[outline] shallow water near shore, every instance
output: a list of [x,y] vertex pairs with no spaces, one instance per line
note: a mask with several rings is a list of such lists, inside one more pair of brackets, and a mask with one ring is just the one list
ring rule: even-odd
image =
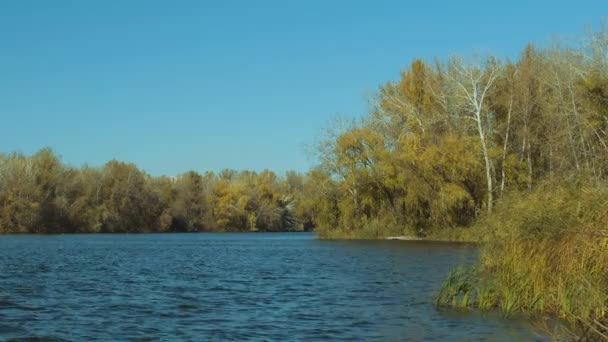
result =
[[495,315],[439,310],[433,306],[434,295],[448,271],[458,264],[473,262],[477,254],[476,245],[412,241],[322,241],[307,233],[251,234],[184,234],[9,236],[0,237],[0,340],[39,338],[53,341],[114,340],[321,340],[514,341],[548,340],[534,333],[530,324],[523,320],[507,320]]

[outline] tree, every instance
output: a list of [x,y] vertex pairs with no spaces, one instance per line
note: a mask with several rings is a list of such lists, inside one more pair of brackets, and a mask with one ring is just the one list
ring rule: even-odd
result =
[[[455,58],[450,62],[449,75],[452,85],[452,95],[458,99],[463,118],[472,120],[476,128],[481,146],[485,169],[487,188],[487,209],[490,214],[492,212],[493,196],[493,169],[489,151],[490,145],[493,140],[492,134],[493,128],[493,115],[488,105],[488,97],[497,80],[500,76],[500,67],[495,59],[486,60],[485,67],[473,64],[467,65]],[[460,115],[460,113],[455,113],[452,115]]]
[[206,228],[204,224],[206,213],[205,197],[203,191],[203,179],[201,175],[194,171],[190,171],[178,177],[173,185],[175,196],[171,204],[171,213],[173,217],[171,228],[174,231],[188,232],[197,231],[201,231]]

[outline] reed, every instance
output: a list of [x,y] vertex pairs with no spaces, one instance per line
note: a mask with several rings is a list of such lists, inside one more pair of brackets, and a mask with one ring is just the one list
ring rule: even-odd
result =
[[589,341],[608,339],[608,205],[608,184],[581,179],[575,180],[548,180],[530,192],[509,194],[499,203],[493,216],[482,217],[472,229],[480,234],[481,250],[479,263],[472,267],[455,269],[447,277],[437,297],[437,306],[472,307],[487,310],[498,310],[507,316],[519,313],[556,317],[566,322],[574,339]]

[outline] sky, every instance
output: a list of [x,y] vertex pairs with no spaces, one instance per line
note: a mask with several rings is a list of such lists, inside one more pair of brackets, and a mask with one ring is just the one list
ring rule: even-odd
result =
[[547,44],[555,35],[565,40],[576,40],[593,28],[598,28],[608,13],[608,1],[595,0],[561,1],[420,1],[260,0],[166,1],[108,0],[1,0],[0,5],[0,152],[21,152],[29,155],[44,147],[51,147],[66,164],[100,166],[111,159],[132,162],[152,175],[175,175],[189,170],[218,171],[224,168],[258,170],[270,169],[282,174],[287,170],[305,171],[316,163],[306,152],[335,116],[362,117],[368,109],[367,100],[385,82],[396,79],[415,57],[430,61],[454,55],[490,54],[513,59],[528,42]]

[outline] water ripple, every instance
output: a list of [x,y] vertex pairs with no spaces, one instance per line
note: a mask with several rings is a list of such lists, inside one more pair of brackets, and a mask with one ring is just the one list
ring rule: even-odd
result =
[[502,320],[498,317],[466,313],[446,313],[433,308],[432,297],[444,275],[456,264],[471,261],[477,253],[471,246],[412,242],[371,242],[319,241],[309,234],[205,234],[177,235],[160,235],[16,236],[0,237],[0,341],[137,341],[182,340],[191,341],[294,340],[317,341],[325,340],[348,341],[423,340],[434,341],[457,340],[532,340],[536,338],[527,322]]

